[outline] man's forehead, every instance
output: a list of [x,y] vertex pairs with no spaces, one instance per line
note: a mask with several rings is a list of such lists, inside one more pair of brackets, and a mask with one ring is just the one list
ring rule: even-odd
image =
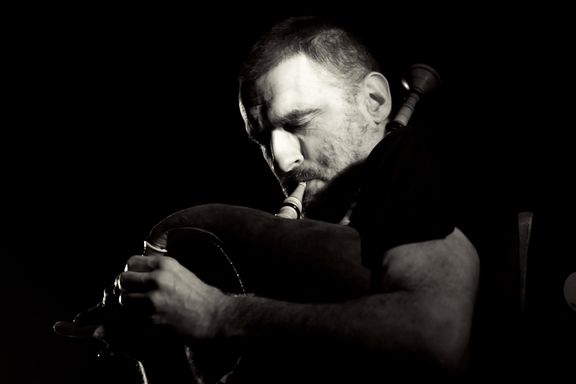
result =
[[267,107],[274,103],[278,96],[282,96],[281,101],[289,101],[289,104],[305,103],[307,98],[313,98],[315,93],[324,92],[326,86],[338,86],[337,82],[332,74],[315,61],[310,59],[305,54],[298,54],[284,59],[242,90],[242,94],[244,106],[248,109],[258,106]]

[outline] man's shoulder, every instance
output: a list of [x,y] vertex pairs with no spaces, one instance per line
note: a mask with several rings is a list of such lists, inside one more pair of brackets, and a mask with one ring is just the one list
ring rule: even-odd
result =
[[453,231],[455,225],[453,212],[455,208],[450,186],[451,182],[450,171],[435,155],[434,151],[430,149],[426,134],[422,134],[421,129],[414,126],[407,126],[396,130],[385,137],[373,150],[366,162],[363,179],[355,208],[351,218],[351,225],[358,229],[362,237],[367,252],[382,255],[382,252],[394,246],[444,237]]

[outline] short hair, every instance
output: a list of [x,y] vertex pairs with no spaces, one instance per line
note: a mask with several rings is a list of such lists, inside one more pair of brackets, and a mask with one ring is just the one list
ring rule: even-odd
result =
[[340,79],[349,90],[354,90],[359,82],[369,73],[373,71],[379,71],[378,63],[363,44],[349,31],[318,17],[307,16],[289,18],[273,26],[253,47],[240,70],[239,76],[241,96],[243,100],[253,93],[254,83],[261,77],[283,61],[298,54],[303,54],[333,73]]

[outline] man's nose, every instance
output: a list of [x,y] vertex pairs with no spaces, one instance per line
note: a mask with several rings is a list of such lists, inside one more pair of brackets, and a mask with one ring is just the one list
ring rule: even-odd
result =
[[301,150],[300,143],[297,137],[291,133],[283,129],[276,129],[272,131],[271,142],[271,147],[275,165],[279,171],[286,173],[292,170],[303,162],[304,158]]

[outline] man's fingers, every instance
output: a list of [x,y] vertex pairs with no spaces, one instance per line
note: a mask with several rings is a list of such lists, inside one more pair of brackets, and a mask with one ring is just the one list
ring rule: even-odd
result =
[[148,256],[136,255],[129,258],[127,262],[125,267],[125,271],[144,272],[150,272],[154,270],[164,268],[168,265],[175,262],[175,260],[167,256]]
[[141,272],[127,271],[118,275],[115,281],[115,285],[120,292],[121,293],[140,293],[149,291],[158,287],[157,283],[155,279],[153,279],[151,273],[145,272]]
[[125,271],[144,272],[149,272],[157,268],[158,264],[156,257],[150,256],[135,255],[129,258],[127,262],[125,267]]
[[64,321],[58,321],[53,325],[53,329],[55,333],[61,336],[71,337],[82,338],[92,337],[93,334],[98,325],[93,325],[79,326],[72,322]]
[[134,313],[146,314],[150,314],[154,313],[154,306],[149,294],[145,293],[122,293],[119,297],[119,303],[128,310]]
[[85,311],[79,313],[73,318],[73,323],[78,326],[85,326],[89,325],[100,324],[105,316],[105,311],[102,303],[99,303]]

